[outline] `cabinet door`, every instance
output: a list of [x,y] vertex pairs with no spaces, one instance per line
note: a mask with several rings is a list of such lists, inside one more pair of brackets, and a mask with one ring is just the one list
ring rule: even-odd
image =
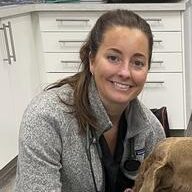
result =
[[149,73],[148,76],[147,81],[145,85],[144,90],[140,93],[139,98],[144,104],[150,108],[159,108],[163,106],[166,106],[168,111],[168,115],[170,127],[170,129],[182,129],[185,127],[184,122],[184,105],[183,100],[184,102],[183,85],[183,80],[182,82],[183,77],[182,73]]
[[13,139],[13,135],[17,134],[15,129],[10,130],[10,128],[14,128],[16,123],[16,120],[14,114],[14,108],[13,99],[11,91],[11,86],[9,77],[10,75],[10,66],[3,60],[7,58],[5,43],[5,41],[4,32],[1,27],[0,34],[0,85],[1,89],[0,100],[0,152],[1,156],[0,161],[0,170],[12,157],[13,150],[10,148],[10,144],[16,145],[14,144],[16,143],[12,143]]
[[[33,40],[33,36],[31,19],[30,15],[15,17],[14,18],[2,19],[1,24],[7,25],[9,22],[11,29],[7,28],[8,45],[11,56],[15,50],[15,62],[13,58],[11,58],[11,63],[3,62],[4,70],[3,72],[5,77],[2,77],[8,79],[2,81],[9,83],[9,90],[7,90],[9,97],[5,97],[5,102],[8,106],[6,111],[8,117],[8,113],[10,113],[8,121],[3,123],[7,124],[3,127],[1,121],[0,124],[2,130],[0,131],[5,132],[0,135],[0,140],[4,139],[6,141],[0,145],[0,153],[2,158],[0,160],[0,169],[7,163],[17,155],[18,151],[18,138],[19,128],[23,113],[27,105],[30,101],[33,96],[39,91],[39,72],[37,64],[35,60],[35,45]],[[3,109],[1,107],[0,111],[3,113]],[[11,45],[11,35],[13,40]],[[2,100],[2,95],[0,95],[0,100]],[[10,109],[11,113],[7,111]],[[6,127],[6,133],[4,128],[4,127]],[[5,45],[3,49],[6,49]],[[8,89],[8,85],[5,87]],[[11,30],[12,34],[9,33]]]
[[14,44],[15,49],[16,61],[12,61],[10,75],[12,93],[14,96],[15,113],[17,121],[17,127],[20,123],[22,114],[24,109],[34,94],[36,94],[39,90],[39,71],[35,55],[35,45],[32,27],[31,19],[30,15],[23,16],[2,20],[3,23],[11,22],[11,26]]

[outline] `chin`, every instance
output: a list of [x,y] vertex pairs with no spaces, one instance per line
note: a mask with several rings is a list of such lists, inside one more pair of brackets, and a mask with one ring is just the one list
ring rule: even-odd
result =
[[121,104],[127,104],[131,101],[137,97],[137,94],[133,94],[135,95],[132,94],[131,95],[127,96],[129,95],[126,95],[114,97],[113,98],[114,101]]
[[128,105],[131,100],[132,100],[134,99],[129,99],[125,98],[127,99],[123,98],[113,98],[111,101],[116,104],[123,105]]

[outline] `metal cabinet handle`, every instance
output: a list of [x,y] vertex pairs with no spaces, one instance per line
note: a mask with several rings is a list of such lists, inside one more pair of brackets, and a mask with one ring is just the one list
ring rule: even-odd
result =
[[163,64],[165,62],[161,60],[157,61],[159,60],[155,60],[153,61],[152,59],[151,63]]
[[73,43],[80,42],[85,42],[82,40],[60,40],[57,42],[62,43],[71,43],[69,42]]
[[165,61],[159,60],[152,60],[151,63],[153,67],[162,67],[162,66],[164,62]]
[[7,59],[3,59],[4,61],[8,61],[9,64],[11,64],[11,56],[9,48],[8,38],[7,35],[6,26],[4,23],[2,28],[0,28],[1,31],[2,29],[4,34],[5,40],[5,44],[7,55]]
[[10,40],[12,52],[13,55],[11,56],[15,62],[16,60],[16,58],[15,49],[13,37],[11,25],[11,22],[8,22],[7,28],[8,26],[10,36]]
[[154,84],[158,83],[159,84],[163,84],[165,82],[163,81],[146,81],[146,83],[150,84]]
[[156,41],[154,38],[154,43],[162,43],[164,41],[160,40],[156,39]]
[[151,88],[149,87],[153,88],[156,88],[163,87],[163,86],[165,82],[162,80],[163,81],[159,80],[161,81],[146,81],[145,86],[146,87]]
[[63,22],[67,21],[68,23],[68,21],[75,22],[77,21],[82,22],[89,22],[89,19],[57,19],[55,20],[59,22]]
[[[3,25],[2,29],[1,27],[0,30],[3,30],[5,39],[5,43],[7,54],[7,59],[3,59],[4,61],[8,61],[9,64],[11,64],[11,59],[12,57],[14,61],[16,61],[16,57],[14,44],[13,37],[12,33],[11,24],[12,23],[8,22],[8,25],[4,24]],[[9,45],[7,33],[6,27],[7,28],[9,29],[10,40],[12,53],[14,55],[11,55]]]
[[71,64],[76,63],[80,63],[80,61],[72,61],[68,60],[70,61],[64,60],[59,61],[62,63],[73,63]]
[[63,27],[68,24],[69,24],[73,26],[73,27],[77,26],[76,27],[78,26],[81,27],[79,26],[84,27],[88,27],[90,20],[85,18],[86,19],[78,18],[70,18],[68,19],[56,19],[57,24],[61,27],[62,25]]
[[81,44],[85,41],[81,40],[59,40],[58,42],[59,44],[62,48],[67,47],[77,47],[81,46]]
[[163,20],[160,18],[145,18],[146,21],[151,22],[149,21],[154,22],[161,22]]

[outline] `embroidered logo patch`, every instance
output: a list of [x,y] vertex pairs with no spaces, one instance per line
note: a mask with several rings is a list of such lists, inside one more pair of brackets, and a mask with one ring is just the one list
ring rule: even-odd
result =
[[139,149],[135,151],[136,155],[141,155],[145,154],[145,148],[141,148],[143,149]]

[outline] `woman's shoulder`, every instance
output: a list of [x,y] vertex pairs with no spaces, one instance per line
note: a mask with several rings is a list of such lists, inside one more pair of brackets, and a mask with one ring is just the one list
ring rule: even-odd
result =
[[146,116],[146,118],[148,122],[149,128],[147,132],[146,131],[146,136],[149,140],[153,140],[154,143],[158,143],[158,142],[166,137],[165,134],[165,133],[164,129],[162,125],[155,115],[153,113],[150,108],[146,107],[141,101],[140,103]]
[[68,85],[64,85],[58,88],[54,88],[49,90],[44,90],[42,91],[33,98],[27,107],[26,110],[27,113],[43,114],[47,114],[47,113],[51,115],[52,113],[56,113],[58,111],[66,109],[66,111],[69,107],[66,106],[63,101],[67,101],[68,103],[72,102],[72,98],[73,92],[72,88]]
[[161,136],[163,135],[164,137],[164,130],[162,125],[155,115],[153,113],[150,108],[148,108],[145,104],[141,101],[137,99],[136,101],[138,106],[139,106],[140,109],[139,110],[142,117],[143,115],[143,119],[145,119],[145,121],[148,127],[148,132],[150,132],[150,134],[161,135]]

